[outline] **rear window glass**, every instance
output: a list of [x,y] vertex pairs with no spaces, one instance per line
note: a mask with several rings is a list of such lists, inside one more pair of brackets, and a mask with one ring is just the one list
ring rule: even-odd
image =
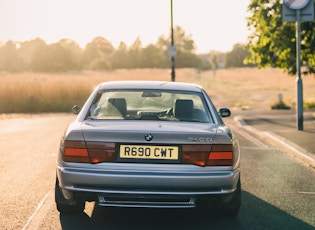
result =
[[203,97],[201,93],[193,93],[178,91],[165,91],[143,90],[139,91],[131,90],[117,90],[113,91],[100,91],[95,98],[89,110],[88,119],[108,119],[141,120],[154,120],[177,121],[202,122],[210,122],[211,118]]

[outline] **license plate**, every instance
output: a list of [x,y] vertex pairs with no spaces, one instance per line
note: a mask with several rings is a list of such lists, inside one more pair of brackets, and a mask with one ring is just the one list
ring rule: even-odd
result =
[[120,145],[120,158],[125,159],[150,159],[169,160],[178,160],[178,146],[151,146],[131,145]]

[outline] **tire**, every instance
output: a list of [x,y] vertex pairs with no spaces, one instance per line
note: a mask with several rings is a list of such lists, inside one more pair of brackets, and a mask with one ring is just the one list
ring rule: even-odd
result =
[[236,190],[233,192],[232,197],[230,202],[226,204],[224,204],[220,207],[219,211],[222,216],[231,217],[233,217],[237,215],[239,211],[241,204],[241,184],[240,179],[239,179]]
[[58,179],[56,177],[55,192],[55,199],[57,210],[61,213],[79,213],[84,211],[85,207],[85,202],[79,201],[69,201],[64,198],[61,188],[60,188]]

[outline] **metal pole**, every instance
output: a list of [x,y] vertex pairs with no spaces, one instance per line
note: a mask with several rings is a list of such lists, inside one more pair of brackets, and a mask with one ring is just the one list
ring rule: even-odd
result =
[[[171,0],[171,47],[174,47],[174,39],[173,22],[173,1]],[[173,54],[171,57],[171,79],[174,83],[175,79],[175,58]]]
[[301,48],[300,42],[301,44],[301,17],[300,10],[296,10],[297,21],[296,26],[296,58],[297,78],[296,80],[297,84],[297,128],[298,130],[302,130],[304,129],[303,124],[303,87],[301,75],[301,62],[300,58]]

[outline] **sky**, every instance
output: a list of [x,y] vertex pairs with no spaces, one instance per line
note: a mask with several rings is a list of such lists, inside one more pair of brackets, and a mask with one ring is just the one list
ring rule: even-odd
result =
[[[0,41],[5,42],[9,40],[22,42],[38,38],[44,39],[48,45],[65,38],[76,41],[82,48],[95,37],[100,36],[109,40],[116,49],[121,41],[130,46],[138,36],[144,45],[155,44],[161,35],[168,36],[171,24],[171,13],[170,0],[0,0]],[[204,53],[214,50],[227,52],[232,49],[235,43],[246,43],[249,34],[246,26],[247,6],[251,0],[173,0],[173,26],[180,26],[194,40],[198,53]]]

